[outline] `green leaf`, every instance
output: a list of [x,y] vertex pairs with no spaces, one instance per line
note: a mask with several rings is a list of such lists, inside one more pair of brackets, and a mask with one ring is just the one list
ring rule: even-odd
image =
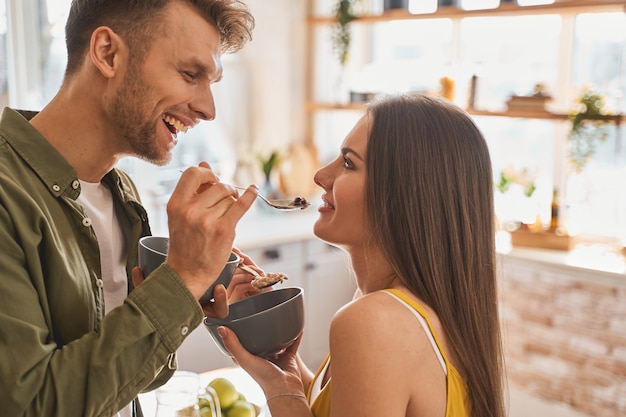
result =
[[261,163],[261,167],[267,181],[268,180],[274,167],[278,165],[279,161],[279,151],[273,151],[267,159],[260,155],[258,157],[259,162]]
[[603,118],[604,114],[604,97],[590,89],[584,91],[576,101],[579,105],[568,115],[572,125],[568,139],[568,157],[576,172],[581,172],[588,162],[595,154],[599,143],[607,139],[608,133],[604,125],[606,122]]
[[336,22],[333,27],[332,36],[332,41],[333,47],[338,56],[341,65],[345,65],[348,59],[351,40],[351,34],[349,24],[356,19],[356,15],[352,11],[352,6],[357,0],[341,0],[336,3],[334,11],[335,11]]

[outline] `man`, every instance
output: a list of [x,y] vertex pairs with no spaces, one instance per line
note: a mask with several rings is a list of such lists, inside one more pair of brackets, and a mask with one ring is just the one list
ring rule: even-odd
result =
[[147,217],[131,179],[114,167],[122,156],[132,155],[161,165],[169,161],[178,131],[185,131],[203,120],[214,120],[215,110],[211,88],[222,76],[221,53],[238,51],[250,38],[254,20],[245,6],[236,0],[73,0],[66,28],[68,61],[64,82],[54,99],[38,114],[5,109],[0,120],[0,350],[3,360],[0,370],[0,402],[3,416],[104,416],[142,414],[133,400],[139,392],[161,386],[175,370],[175,351],[192,329],[199,325],[204,315],[223,316],[227,313],[227,291],[220,285],[214,292],[215,302],[201,307],[197,300],[218,276],[232,249],[236,224],[254,201],[257,191],[253,186],[240,197],[231,186],[222,184],[206,163],[184,172],[167,206],[170,243],[168,260],[145,280],[137,266],[137,239],[150,233]]

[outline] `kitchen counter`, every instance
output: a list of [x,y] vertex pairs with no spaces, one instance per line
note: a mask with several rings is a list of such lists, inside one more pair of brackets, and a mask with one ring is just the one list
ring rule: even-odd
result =
[[[497,251],[500,258],[526,261],[538,263],[546,267],[564,269],[585,276],[592,280],[601,279],[618,282],[626,286],[626,258],[614,245],[598,244],[578,244],[572,251],[566,251],[530,248],[512,247],[509,234],[505,232],[499,232],[497,238]],[[236,229],[235,246],[244,251],[304,241],[315,238],[313,231],[314,224],[318,218],[317,203],[314,203],[311,207],[305,210],[286,212],[268,212],[255,207],[243,216]]]
[[284,244],[299,241],[307,240],[315,237],[313,233],[313,226],[318,217],[318,213],[316,207],[311,206],[308,209],[288,212],[265,212],[258,210],[252,210],[245,215],[240,221],[236,229],[235,246],[245,252],[248,249]]
[[[626,257],[613,246],[604,244],[578,244],[572,251],[566,251],[530,248],[512,247],[510,243],[510,238],[506,232],[500,232],[497,238],[497,251],[501,257],[540,263],[547,267],[560,268],[589,277],[594,280],[601,279],[613,281],[617,280],[626,286]],[[318,217],[318,213],[315,207],[311,207],[307,210],[282,213],[267,213],[259,211],[251,211],[243,217],[238,226],[235,245],[242,250],[282,244],[314,238],[313,226]]]
[[626,286],[626,258],[616,245],[596,243],[579,243],[573,250],[567,251],[516,247],[512,247],[507,232],[499,232],[497,239],[497,251],[500,258],[504,260],[508,259],[535,263],[546,268],[557,268],[561,271],[566,271],[583,279],[596,282],[600,280],[608,284]]

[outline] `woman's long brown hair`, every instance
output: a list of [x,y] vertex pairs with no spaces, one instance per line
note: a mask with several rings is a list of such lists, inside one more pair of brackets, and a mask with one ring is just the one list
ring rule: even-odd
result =
[[467,385],[472,417],[504,417],[503,382],[503,362],[497,299],[495,255],[495,230],[491,160],[485,140],[473,121],[460,109],[446,101],[417,94],[388,96],[367,106],[373,118],[367,150],[367,205],[374,238],[392,264],[397,274],[409,288],[436,312],[445,330],[449,343],[460,363],[459,369]]

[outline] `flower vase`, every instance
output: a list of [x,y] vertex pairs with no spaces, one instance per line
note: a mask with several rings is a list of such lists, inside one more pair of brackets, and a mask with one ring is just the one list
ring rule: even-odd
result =
[[332,93],[333,97],[332,98],[335,104],[344,105],[350,103],[350,89],[347,84],[346,69],[342,66],[339,71],[336,78],[334,87]]
[[[270,178],[266,178],[264,184],[260,188],[259,193],[266,197],[269,200],[283,198],[281,193]],[[277,211],[271,207],[263,202],[259,200],[261,212],[274,214]]]

